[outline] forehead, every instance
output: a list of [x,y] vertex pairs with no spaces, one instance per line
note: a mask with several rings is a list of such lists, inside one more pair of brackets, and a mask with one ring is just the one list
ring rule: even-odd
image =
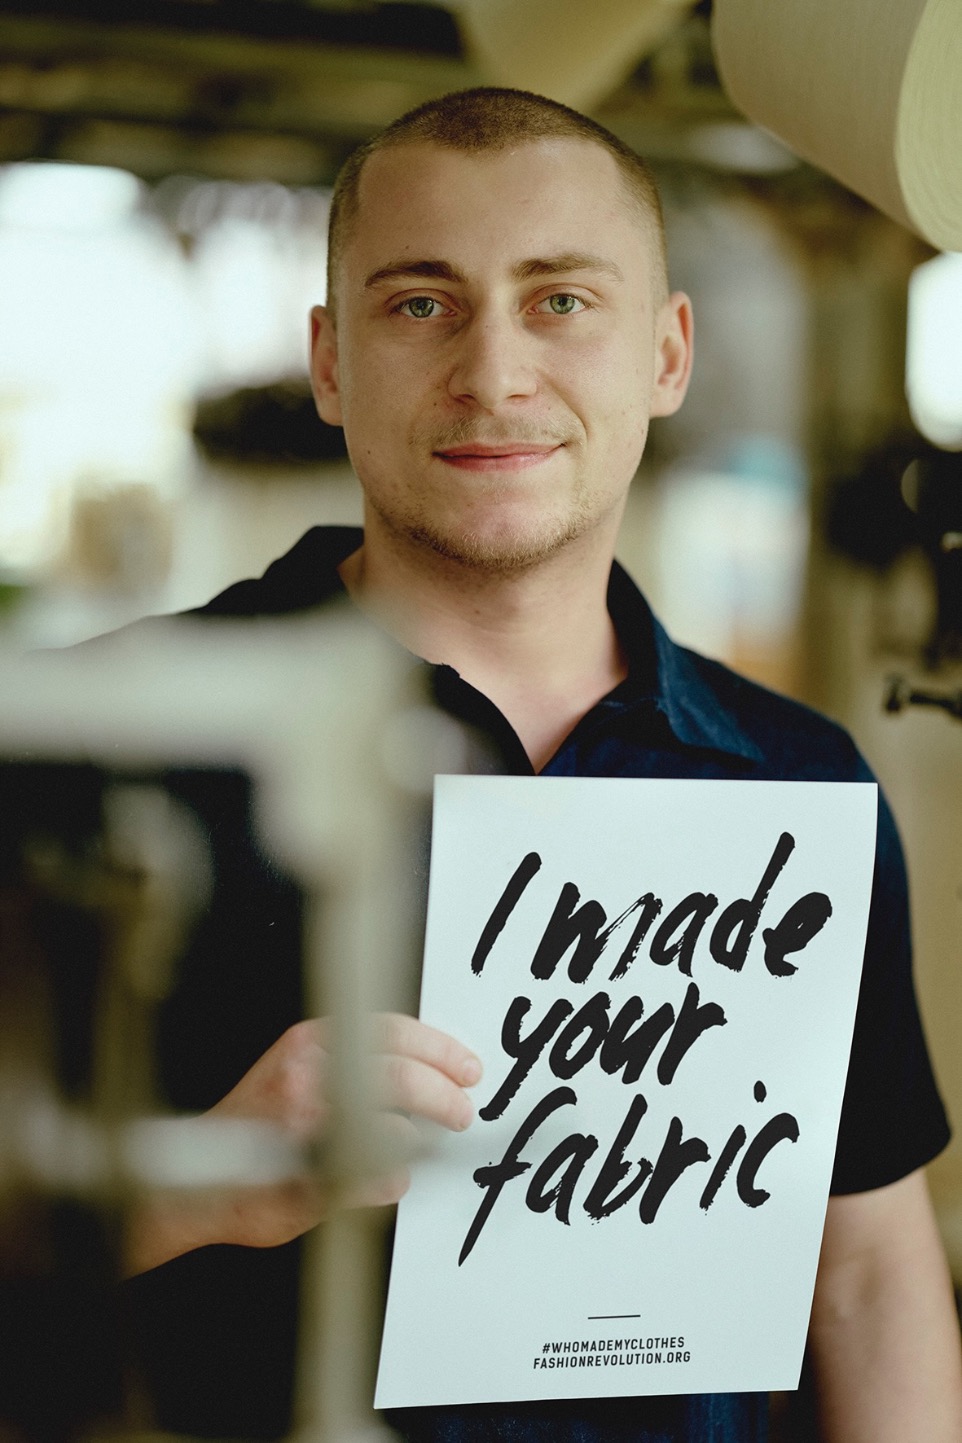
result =
[[553,137],[528,141],[496,151],[464,152],[430,143],[403,144],[374,152],[361,171],[356,212],[345,249],[345,268],[354,275],[372,270],[386,258],[443,259],[480,269],[503,258],[506,264],[534,255],[574,251],[605,252],[629,270],[648,274],[649,262],[645,222],[639,203],[631,196],[615,160],[603,147],[582,139]]

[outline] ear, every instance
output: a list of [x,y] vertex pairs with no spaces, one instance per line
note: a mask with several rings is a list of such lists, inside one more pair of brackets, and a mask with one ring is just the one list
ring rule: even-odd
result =
[[328,309],[322,306],[317,306],[312,309],[310,317],[311,329],[310,357],[312,386],[317,410],[322,420],[331,425],[342,425],[337,356],[337,344],[335,327]]
[[651,410],[651,416],[666,416],[674,414],[681,406],[688,388],[693,354],[693,318],[690,300],[684,292],[674,292],[662,305],[656,317],[655,336],[655,369]]

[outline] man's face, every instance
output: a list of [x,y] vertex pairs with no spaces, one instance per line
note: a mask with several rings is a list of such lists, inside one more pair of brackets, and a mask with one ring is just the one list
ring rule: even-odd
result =
[[644,449],[650,415],[676,410],[688,379],[690,321],[685,298],[659,296],[644,220],[626,191],[616,164],[603,148],[579,139],[540,139],[509,150],[472,155],[428,144],[405,145],[374,153],[362,171],[358,212],[345,248],[338,285],[336,332],[324,312],[316,313],[313,370],[319,410],[326,421],[344,426],[350,454],[365,493],[367,539],[418,546],[487,572],[510,572],[541,562],[585,537],[612,549],[629,485]]

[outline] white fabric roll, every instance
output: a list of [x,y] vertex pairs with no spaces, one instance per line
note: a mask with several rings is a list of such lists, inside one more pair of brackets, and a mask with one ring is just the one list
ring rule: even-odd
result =
[[719,70],[732,100],[753,121],[774,133],[798,155],[820,167],[940,249],[962,250],[962,0],[714,0],[713,35]]
[[454,0],[471,55],[487,83],[530,90],[580,109],[592,109],[629,75],[641,57],[657,44],[692,5],[693,0]]

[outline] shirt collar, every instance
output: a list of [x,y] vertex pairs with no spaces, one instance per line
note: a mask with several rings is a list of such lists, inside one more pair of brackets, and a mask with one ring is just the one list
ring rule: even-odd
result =
[[[653,704],[665,719],[676,740],[694,748],[718,751],[760,763],[765,755],[745,732],[742,723],[722,702],[709,678],[718,665],[674,643],[652,612],[644,596],[617,560],[612,567],[607,597],[609,611],[628,660],[629,678],[609,697],[609,705]],[[337,591],[344,591],[335,567],[361,543],[364,535],[358,529],[314,528],[328,547],[328,568]]]
[[649,702],[662,714],[676,739],[688,746],[725,752],[755,762],[763,761],[763,753],[745,731],[739,719],[724,706],[711,682],[711,671],[717,665],[674,643],[652,612],[642,593],[617,561],[612,568],[607,604],[630,665],[624,701]]

